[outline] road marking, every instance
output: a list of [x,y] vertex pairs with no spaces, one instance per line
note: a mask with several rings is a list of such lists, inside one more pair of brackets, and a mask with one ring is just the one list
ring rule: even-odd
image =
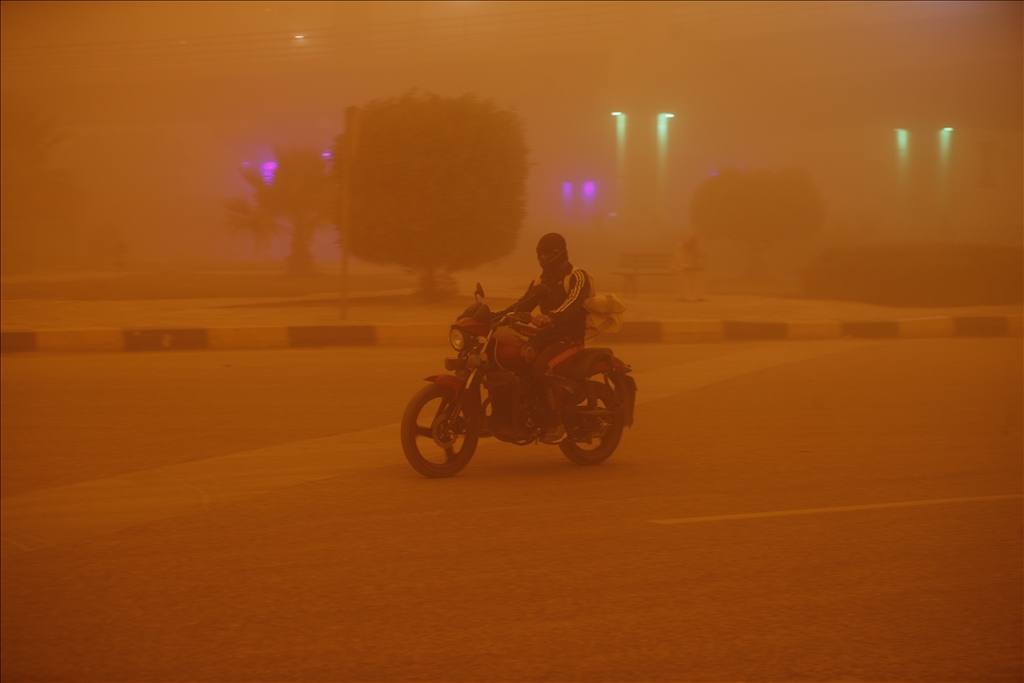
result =
[[0,499],[0,555],[31,551],[155,521],[204,511],[214,505],[234,502],[288,487],[335,477],[347,471],[385,467],[405,462],[399,445],[398,424],[392,424],[365,430],[277,445],[259,449],[28,492]]
[[1018,499],[1024,497],[1021,493],[1002,495],[939,499],[845,506],[762,512],[712,516],[651,520],[655,524],[667,525],[775,517],[819,514],[823,513],[842,512],[921,506],[944,504],[979,502]]
[[[104,534],[150,522],[200,512],[212,506],[236,501],[288,487],[335,477],[347,471],[404,464],[396,424],[361,431],[294,442],[259,449],[24,493],[0,499],[0,555],[24,552]],[[765,345],[686,364],[637,374],[640,404],[761,370],[842,351],[873,342],[837,340],[833,341]]]

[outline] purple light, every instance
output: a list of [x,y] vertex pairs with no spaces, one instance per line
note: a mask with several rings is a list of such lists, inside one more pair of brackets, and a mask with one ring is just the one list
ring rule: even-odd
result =
[[716,171],[710,173],[710,176],[715,177],[719,176],[718,175],[718,172]]
[[584,182],[582,192],[583,198],[588,201],[593,199],[595,195],[596,191],[596,184],[593,182]]
[[262,176],[264,181],[268,184],[272,183],[277,166],[277,162],[265,162],[262,166]]
[[331,158],[331,154],[328,150],[328,152],[324,152],[320,155],[324,158]]
[[573,183],[567,181],[562,183],[563,209],[563,219],[567,221],[570,219],[573,211],[573,198],[574,190]]

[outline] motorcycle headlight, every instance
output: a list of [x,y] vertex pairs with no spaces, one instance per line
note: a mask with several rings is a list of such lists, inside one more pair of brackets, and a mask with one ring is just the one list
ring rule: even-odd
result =
[[462,331],[457,328],[452,328],[450,332],[449,338],[451,345],[456,351],[460,351],[464,349],[466,345],[466,339]]

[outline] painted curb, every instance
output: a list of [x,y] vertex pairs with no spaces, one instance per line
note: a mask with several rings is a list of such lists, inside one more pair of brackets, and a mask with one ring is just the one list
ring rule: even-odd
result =
[[[49,352],[107,352],[224,349],[311,348],[357,346],[409,347],[410,346],[445,346],[450,325],[446,323],[412,323],[406,324],[223,328],[92,329],[59,331],[0,331],[0,353]],[[1024,330],[1021,315],[1014,316],[932,317],[887,321],[838,321],[832,320],[773,322],[718,320],[627,321],[619,332],[602,334],[601,343],[693,343],[735,340],[787,340],[857,338],[1021,337]]]

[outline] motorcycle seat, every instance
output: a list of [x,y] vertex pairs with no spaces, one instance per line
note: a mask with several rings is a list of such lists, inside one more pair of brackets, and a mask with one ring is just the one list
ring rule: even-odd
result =
[[559,364],[551,371],[555,374],[574,380],[582,380],[587,377],[592,366],[600,359],[604,357],[610,358],[613,354],[612,349],[600,347],[588,347]]

